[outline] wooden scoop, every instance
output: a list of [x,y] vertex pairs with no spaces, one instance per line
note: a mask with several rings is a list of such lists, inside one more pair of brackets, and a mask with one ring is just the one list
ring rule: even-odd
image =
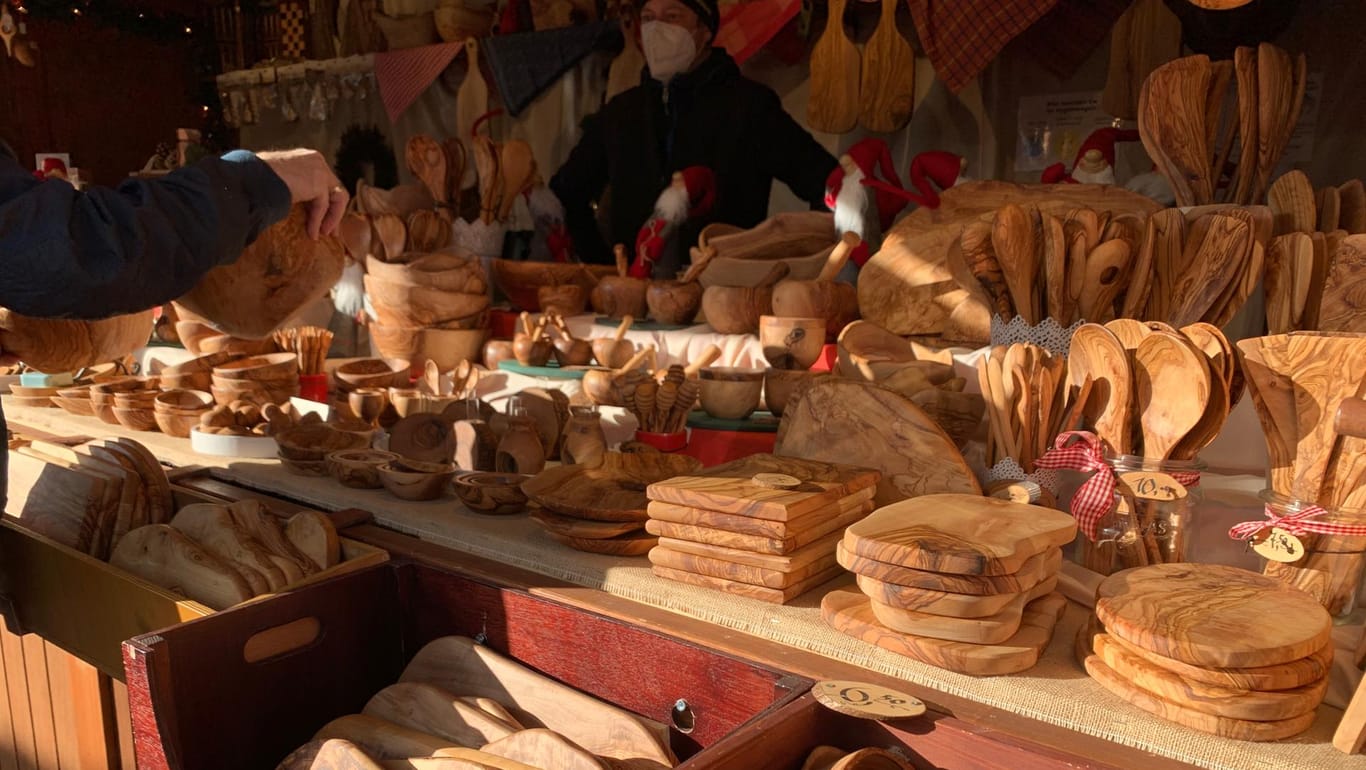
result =
[[1078,327],[1071,341],[1068,360],[1068,384],[1080,388],[1089,377],[1091,388],[1085,412],[1099,437],[1114,454],[1130,454],[1132,377],[1127,353],[1117,337],[1104,327],[1097,324],[1088,323]]
[[425,185],[435,201],[440,205],[445,205],[448,201],[447,160],[445,152],[440,144],[430,136],[419,134],[410,138],[406,146],[405,158],[409,170]]
[[502,144],[499,151],[500,157],[500,172],[502,176],[502,199],[498,209],[498,221],[507,221],[518,196],[527,190],[537,175],[537,166],[531,146],[526,141],[510,140]]
[[1173,449],[1200,423],[1209,402],[1210,386],[1210,370],[1205,360],[1181,337],[1164,333],[1153,333],[1142,341],[1135,353],[1136,408],[1140,411],[1143,439],[1143,457],[1165,461],[1170,457]]
[[407,236],[406,224],[402,218],[395,214],[382,214],[371,217],[371,225],[374,231],[374,238],[378,243],[380,248],[375,254],[381,261],[394,262],[405,252]]

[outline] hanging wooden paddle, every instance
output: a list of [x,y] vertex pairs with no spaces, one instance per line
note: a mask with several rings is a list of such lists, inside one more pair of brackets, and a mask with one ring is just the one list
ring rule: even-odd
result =
[[[475,123],[488,112],[489,90],[480,68],[478,43],[473,37],[465,40],[465,49],[468,69],[467,74],[457,93],[456,116],[456,127],[457,137],[468,144],[473,132]],[[461,189],[469,189],[478,182],[473,165],[467,159],[461,184]]]
[[914,50],[897,29],[897,10],[902,0],[882,0],[882,11],[878,26],[864,47],[860,91],[862,107],[859,119],[863,127],[871,131],[888,133],[900,130],[911,117],[915,84]]
[[811,83],[808,111],[808,124],[813,131],[842,134],[854,129],[859,119],[860,63],[859,51],[844,31],[843,18],[847,0],[830,0],[826,26],[812,53],[810,65]]

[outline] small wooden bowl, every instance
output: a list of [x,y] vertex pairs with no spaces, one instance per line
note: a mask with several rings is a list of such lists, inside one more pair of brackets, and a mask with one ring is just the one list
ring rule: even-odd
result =
[[129,409],[152,409],[156,396],[161,392],[157,390],[138,390],[113,393],[113,404],[116,408]]
[[764,381],[765,401],[768,410],[776,416],[781,416],[789,403],[791,398],[803,384],[822,376],[828,376],[823,372],[813,372],[805,370],[790,370],[769,368],[766,372]]
[[114,406],[112,411],[117,423],[132,430],[141,431],[155,431],[159,429],[153,409],[147,408],[125,408]]
[[696,317],[701,305],[704,290],[701,284],[696,282],[683,283],[675,280],[649,282],[646,299],[650,317],[661,324],[680,325],[690,324]]
[[9,403],[19,406],[34,408],[55,408],[57,405],[53,400],[56,396],[15,396],[11,395],[8,399]]
[[410,380],[410,362],[405,359],[384,359],[372,358],[345,363],[333,371],[333,378],[339,390],[347,392],[362,388],[374,388],[407,387]]
[[286,471],[295,475],[315,477],[327,476],[328,472],[327,463],[323,460],[295,460],[280,454],[277,457]]
[[237,400],[245,400],[261,405],[273,403],[278,404],[285,404],[293,397],[299,394],[299,387],[276,389],[255,388],[242,390],[228,389],[221,388],[215,385],[210,387],[210,392],[213,396],[216,404],[225,405]]
[[382,485],[389,493],[403,500],[416,501],[424,501],[438,499],[449,485],[457,470],[455,465],[450,463],[426,463],[410,460],[394,460],[378,467],[378,471]]
[[90,389],[90,398],[95,416],[109,424],[120,424],[113,412],[114,405],[114,397],[115,393],[149,389],[156,387],[158,380],[154,378],[129,377],[92,385]]
[[369,446],[369,437],[365,434],[343,431],[326,424],[299,425],[277,433],[274,437],[279,447],[280,456],[293,460],[322,461],[331,452],[355,449],[363,449]]
[[763,387],[765,370],[728,367],[710,367],[700,370],[700,401],[703,408],[708,414],[719,419],[740,420],[748,418],[758,406]]
[[215,367],[229,363],[241,357],[234,353],[220,352],[199,357],[183,363],[163,368],[159,374],[162,387],[166,389],[188,389],[204,391],[210,386],[212,373]]
[[645,279],[622,276],[606,276],[601,279],[591,293],[591,302],[596,312],[616,320],[623,318],[628,315],[638,318],[644,318],[647,312],[646,295],[648,283]]
[[173,389],[164,391],[156,395],[153,405],[154,410],[171,414],[184,413],[197,413],[211,409],[214,405],[213,395],[203,390],[185,389]]
[[192,430],[199,424],[201,416],[207,409],[197,412],[177,411],[173,412],[154,409],[152,413],[154,420],[160,431],[169,436],[188,439]]
[[90,401],[90,391],[94,384],[84,384],[60,388],[57,392],[55,396],[68,399]]
[[286,379],[292,376],[297,378],[299,372],[297,355],[293,353],[274,353],[265,355],[240,359],[213,367],[212,372],[215,377],[257,381]]
[[13,384],[10,388],[11,395],[23,398],[49,398],[59,393],[65,387],[48,387],[24,386],[17,384]]
[[412,363],[414,375],[421,376],[423,366],[428,359],[434,360],[442,372],[455,368],[462,360],[478,361],[489,332],[484,328],[470,329],[405,328],[386,326],[378,322],[368,325],[375,348],[386,358],[406,359]]
[[522,474],[475,472],[457,475],[453,481],[456,494],[471,511],[488,515],[503,515],[521,512],[527,508],[527,497],[519,486],[532,476]]
[[200,355],[209,355],[222,352],[228,353],[238,356],[256,356],[276,353],[278,349],[272,338],[258,339],[244,339],[225,334],[210,335],[199,339],[199,351],[192,351]]
[[89,398],[74,398],[59,396],[53,396],[49,398],[50,402],[68,413],[80,416],[94,416],[94,407]]
[[328,473],[343,486],[360,489],[377,489],[382,487],[378,467],[400,458],[396,453],[371,449],[359,449],[357,450],[344,450],[328,453],[325,457]]
[[789,317],[765,315],[759,319],[759,336],[763,353],[770,366],[776,369],[790,369],[805,370],[810,368],[820,356],[825,342],[826,322],[824,318],[810,317]]
[[439,414],[453,404],[465,400],[454,396],[434,396],[414,388],[391,388],[388,392],[388,399],[398,417],[403,418],[412,414],[427,413]]

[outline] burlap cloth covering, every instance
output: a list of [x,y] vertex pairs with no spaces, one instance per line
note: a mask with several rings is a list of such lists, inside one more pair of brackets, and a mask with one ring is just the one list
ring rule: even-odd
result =
[[273,461],[207,457],[190,452],[188,442],[156,433],[135,433],[56,410],[15,407],[6,400],[5,411],[11,422],[63,435],[128,435],[147,445],[160,458],[177,465],[199,465],[213,468],[216,477],[327,509],[357,507],[374,512],[378,524],[432,542],[778,642],[1029,717],[1200,766],[1236,770],[1265,767],[1281,770],[1319,770],[1366,767],[1366,758],[1343,755],[1329,743],[1342,712],[1325,704],[1312,728],[1300,737],[1279,743],[1250,743],[1210,736],[1152,716],[1115,697],[1091,680],[1074,660],[1071,647],[1086,611],[1071,603],[1041,663],[1023,674],[988,678],[964,676],[899,656],[837,633],[820,621],[819,598],[832,588],[852,583],[848,576],[830,582],[782,607],[654,577],[645,558],[606,557],[574,551],[550,539],[527,516],[487,517],[468,512],[454,496],[430,503],[401,502],[383,492],[346,489],[330,480],[290,475]]

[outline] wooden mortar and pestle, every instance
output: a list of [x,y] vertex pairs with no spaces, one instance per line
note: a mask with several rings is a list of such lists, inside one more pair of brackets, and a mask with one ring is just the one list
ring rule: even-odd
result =
[[556,283],[554,274],[546,270],[547,283],[537,288],[538,305],[543,313],[554,313],[566,317],[582,314],[586,308],[588,299],[587,290],[578,282]]
[[647,280],[628,276],[629,263],[625,246],[618,244],[614,250],[618,275],[601,277],[591,293],[591,302],[595,311],[613,319],[619,319],[629,316],[644,317],[647,311],[646,300]]
[[513,354],[520,365],[541,367],[547,364],[554,349],[550,339],[545,332],[547,320],[544,316],[533,326],[528,312],[523,311],[520,316],[521,332],[515,335],[513,342]]
[[582,390],[593,402],[603,406],[623,406],[622,395],[622,386],[651,379],[651,372],[640,368],[649,359],[654,359],[655,347],[651,345],[643,348],[617,369],[594,369],[585,372],[582,384]]
[[692,264],[679,280],[650,281],[647,289],[646,300],[651,318],[662,324],[679,325],[689,324],[695,319],[701,304],[704,289],[697,280],[717,251],[714,247],[693,248]]
[[774,314],[773,306],[774,286],[788,274],[790,267],[784,262],[778,262],[755,287],[710,286],[704,291],[702,299],[702,310],[706,320],[716,332],[723,334],[749,334],[757,332],[760,316]]
[[584,366],[589,364],[593,357],[593,348],[590,341],[577,338],[573,336],[564,320],[563,316],[557,313],[549,313],[552,328],[557,331],[557,338],[553,342],[555,359],[561,367],[578,366]]
[[512,340],[490,339],[485,343],[482,354],[482,360],[485,367],[492,371],[496,371],[502,361],[515,358]]
[[830,254],[820,274],[813,280],[784,280],[775,287],[772,294],[773,315],[788,317],[804,317],[825,318],[827,323],[826,336],[827,342],[833,342],[845,326],[859,318],[857,290],[854,285],[835,281],[855,248],[863,243],[856,233],[846,232]]
[[622,320],[613,337],[594,338],[591,342],[591,348],[593,357],[599,365],[610,369],[617,368],[625,364],[635,352],[634,344],[624,339],[625,335],[633,324],[633,316],[628,314]]

